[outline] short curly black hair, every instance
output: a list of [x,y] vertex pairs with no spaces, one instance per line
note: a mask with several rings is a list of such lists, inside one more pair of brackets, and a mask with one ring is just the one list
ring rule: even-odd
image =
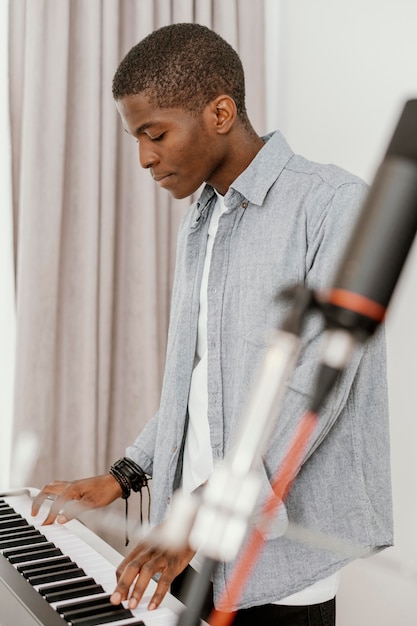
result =
[[245,83],[243,66],[237,52],[219,35],[205,26],[193,23],[176,23],[156,30],[147,36],[130,50],[121,62],[114,76],[112,87],[113,97],[117,100],[129,95],[144,94],[157,106],[163,108],[181,108],[198,115],[209,102],[219,95],[224,94],[229,95],[235,101],[238,115],[243,121],[247,121],[245,102]]

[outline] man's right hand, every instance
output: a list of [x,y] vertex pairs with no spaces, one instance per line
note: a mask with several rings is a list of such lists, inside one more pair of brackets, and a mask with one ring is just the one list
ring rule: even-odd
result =
[[122,496],[122,491],[120,486],[114,477],[109,474],[69,482],[67,481],[54,481],[44,486],[34,499],[32,506],[32,515],[36,516],[39,512],[42,503],[48,498],[53,499],[49,512],[42,525],[47,525],[52,524],[55,520],[59,523],[64,523],[77,516],[83,511],[106,506],[118,498]]

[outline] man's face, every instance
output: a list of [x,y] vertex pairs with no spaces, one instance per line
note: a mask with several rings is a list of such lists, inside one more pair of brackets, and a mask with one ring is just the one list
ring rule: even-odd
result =
[[180,199],[192,195],[205,181],[216,187],[216,180],[220,177],[223,164],[222,142],[215,129],[215,118],[210,109],[210,105],[197,117],[182,109],[174,108],[158,108],[151,104],[145,95],[130,95],[115,102],[125,130],[137,139],[139,147],[139,160],[143,168],[148,168],[155,181],[162,187],[168,190],[174,198]]

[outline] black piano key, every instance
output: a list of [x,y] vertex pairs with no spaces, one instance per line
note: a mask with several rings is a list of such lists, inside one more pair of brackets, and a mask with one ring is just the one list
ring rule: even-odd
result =
[[53,603],[65,601],[98,594],[104,592],[102,585],[94,584],[86,587],[77,588],[73,590],[51,593],[49,593],[44,596],[47,601],[52,604]]
[[15,510],[11,507],[3,507],[1,508],[0,509],[0,518],[4,517],[5,516],[16,515],[16,514]]
[[62,551],[51,544],[51,547],[49,547],[44,550],[36,550],[32,548],[47,546],[47,544],[38,544],[38,546],[33,546],[30,548],[28,548],[26,552],[20,552],[16,554],[17,550],[9,550],[10,554],[7,558],[9,562],[15,565],[46,558],[50,558],[56,556],[61,556],[63,555]]
[[11,528],[15,528],[23,526],[25,526],[28,524],[27,520],[26,520],[19,515],[20,516],[12,517],[6,517],[6,519],[2,520],[0,520],[0,530],[2,529]]
[[44,587],[40,587],[38,590],[41,595],[50,603],[69,600],[105,592],[104,591],[103,587],[95,582],[93,578],[87,578],[65,583]]
[[12,509],[8,510],[3,509],[4,513],[7,518],[12,517],[17,520],[24,519],[23,516]]
[[129,609],[125,609],[121,604],[121,608],[116,606],[111,613],[100,613],[84,618],[75,618],[71,619],[70,624],[73,626],[95,626],[116,621],[133,617],[133,615]]
[[0,507],[5,507],[12,508],[9,502],[8,502],[2,498],[0,500]]
[[13,556],[26,553],[26,552],[39,551],[44,549],[55,548],[55,544],[51,542],[48,542],[41,545],[37,544],[32,547],[21,547],[5,550],[2,555],[9,559],[9,556]]
[[58,613],[63,614],[68,611],[79,609],[82,610],[86,608],[99,606],[103,603],[109,603],[110,598],[110,594],[106,594],[94,598],[72,602],[71,603],[59,604],[54,608]]
[[25,573],[36,569],[43,568],[47,569],[49,567],[54,566],[60,564],[64,564],[72,562],[69,556],[65,556],[52,559],[45,559],[41,561],[22,564],[17,566],[17,570],[24,575]]
[[51,564],[45,566],[42,562],[38,562],[37,566],[25,571],[21,571],[25,578],[46,574],[53,574],[54,572],[72,570],[79,567],[76,563],[70,561],[65,563]]
[[45,543],[48,542],[44,535],[35,530],[32,534],[14,539],[4,540],[0,538],[0,550],[2,551],[9,548],[24,546],[29,546],[29,545]]
[[36,530],[34,526],[32,525],[27,525],[14,530],[8,529],[0,530],[0,540],[3,540],[12,537],[18,537]]
[[49,583],[72,579],[79,578],[86,576],[85,571],[75,565],[75,568],[70,568],[59,570],[55,572],[48,573],[37,575],[28,575],[27,579],[33,586],[37,585],[41,585]]
[[49,592],[57,592],[70,590],[74,589],[78,587],[82,587],[96,584],[94,579],[91,577],[89,577],[84,579],[80,580],[65,582],[45,587],[40,587],[38,590],[41,595],[44,595]]
[[19,526],[16,528],[3,528],[0,532],[0,541],[4,541],[10,537],[18,537],[29,533],[33,534],[37,533],[39,536],[41,533],[38,528],[36,528],[28,524],[25,526]]
[[30,546],[41,543],[47,543],[48,541],[46,537],[40,533],[35,532],[25,537],[20,537],[16,539],[11,539],[8,541],[0,541],[0,549],[4,554],[6,550],[23,546]]
[[[99,614],[103,616],[107,614],[112,615],[116,614],[115,610],[119,611],[124,608],[122,604],[114,606],[107,600],[99,603],[97,599],[95,604],[91,606],[86,606],[83,608],[73,608],[60,611],[60,613],[66,622],[74,622],[72,620],[90,617],[94,617]],[[133,617],[132,613],[131,617]]]

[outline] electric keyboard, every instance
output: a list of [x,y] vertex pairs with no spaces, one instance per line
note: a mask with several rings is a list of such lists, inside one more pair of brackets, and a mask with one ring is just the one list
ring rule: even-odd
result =
[[72,520],[64,525],[55,524],[48,526],[41,525],[46,515],[47,508],[44,504],[38,516],[32,518],[31,511],[32,498],[36,490],[25,489],[17,492],[7,492],[0,494],[0,626],[95,626],[106,624],[113,626],[174,626],[184,606],[169,593],[159,608],[150,612],[146,609],[156,585],[152,579],[139,606],[133,610],[127,608],[127,602],[116,607],[110,604],[109,597],[116,585],[115,569],[123,557],[78,520]]

